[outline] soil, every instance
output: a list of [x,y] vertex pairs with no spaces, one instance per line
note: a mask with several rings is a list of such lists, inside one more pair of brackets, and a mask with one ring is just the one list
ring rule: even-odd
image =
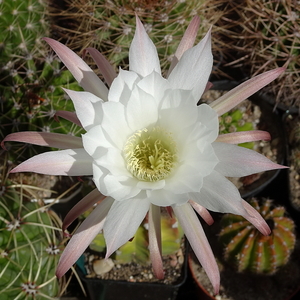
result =
[[[271,141],[258,141],[254,142],[253,150],[257,151],[274,162],[278,163],[282,163],[284,159],[284,155],[285,151],[284,147],[282,129],[277,127],[282,125],[281,124],[277,125],[280,120],[277,115],[273,113],[272,108],[262,101],[254,98],[250,100],[246,99],[233,109],[233,111],[239,109],[243,114],[242,118],[244,122],[253,124],[253,130],[264,130],[270,133],[271,137]],[[236,186],[239,190],[242,196],[243,197],[254,196],[253,191],[261,188],[275,177],[278,172],[275,170],[251,175],[239,178],[229,178]],[[202,97],[201,102],[208,103],[208,104],[227,93],[227,91],[215,89],[207,90]],[[218,81],[216,84],[216,88],[218,88]]]
[[193,254],[190,255],[189,265],[192,273],[204,288],[211,298],[206,299],[227,300],[264,300],[268,299],[277,300],[289,299],[292,294],[299,289],[300,285],[300,240],[299,236],[297,237],[296,246],[287,265],[281,268],[273,275],[260,275],[249,273],[239,273],[235,271],[234,266],[228,265],[222,261],[222,250],[218,241],[217,232],[219,232],[217,222],[206,230],[210,243],[216,255],[221,275],[221,280],[220,293],[214,297],[212,286],[205,272]]
[[112,266],[111,270],[102,274],[95,274],[94,263],[100,260],[104,259],[104,254],[86,251],[85,255],[86,259],[85,268],[87,273],[86,278],[98,278],[106,280],[122,280],[130,282],[152,282],[168,284],[174,284],[178,282],[182,276],[182,271],[185,257],[184,253],[185,249],[184,241],[183,239],[181,249],[177,253],[173,255],[163,257],[163,263],[165,276],[162,280],[157,279],[153,273],[152,266],[150,262],[146,265],[139,264],[133,262],[129,264],[120,264],[112,260]]

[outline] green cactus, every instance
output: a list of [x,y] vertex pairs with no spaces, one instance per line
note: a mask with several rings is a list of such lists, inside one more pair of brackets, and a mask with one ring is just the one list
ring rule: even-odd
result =
[[225,51],[231,50],[232,56],[228,58],[225,62],[234,67],[243,67],[243,71],[247,71],[250,77],[277,67],[288,66],[284,74],[264,88],[264,91],[276,96],[276,104],[283,103],[286,107],[295,106],[299,108],[300,90],[300,37],[299,14],[299,2],[291,0],[277,1],[265,0],[259,1],[253,0],[241,1],[211,0],[211,5],[220,8],[215,11],[223,11],[223,16],[216,22],[219,28],[226,26],[227,30],[221,30],[221,34],[220,39],[228,42],[224,46]]
[[246,271],[250,271],[256,273],[273,274],[277,271],[279,267],[283,266],[287,263],[294,248],[296,239],[294,231],[295,227],[294,222],[286,216],[284,207],[273,207],[273,201],[268,199],[262,199],[261,205],[257,199],[253,198],[250,203],[264,218],[271,228],[272,232],[269,236],[265,236],[258,232],[254,226],[242,217],[228,214],[223,217],[221,223],[220,241],[224,246],[224,257],[226,261],[235,263],[239,272]]
[[47,8],[46,1],[42,0],[18,0],[8,1],[2,0],[0,3],[0,13],[1,17],[0,28],[0,70],[5,72],[7,76],[15,74],[15,70],[27,60],[30,60],[30,57],[44,57],[46,52],[46,47],[42,42],[41,38],[49,35],[49,26],[46,17]]
[[[59,32],[66,41],[67,45],[72,49],[80,52],[89,47],[94,47],[107,57],[110,62],[119,67],[126,68],[128,65],[128,56],[129,48],[136,28],[135,14],[137,14],[145,26],[146,30],[156,46],[157,47],[163,73],[168,69],[172,56],[175,52],[180,41],[189,23],[194,15],[198,15],[202,18],[204,12],[207,8],[206,1],[200,1],[196,0],[188,1],[146,1],[121,0],[105,1],[98,0],[94,1],[77,0],[75,1],[67,1],[67,9],[56,12],[57,18],[69,20],[65,27],[61,25]],[[219,16],[215,14],[208,20],[206,19],[201,21],[201,28],[198,33],[198,40],[200,40]],[[213,43],[214,47],[217,47],[218,43]]]
[[[148,229],[147,231],[148,224],[146,219],[143,224],[141,224],[132,240],[129,241],[117,250],[112,257],[118,264],[124,264],[134,262],[144,265],[148,264],[150,260],[148,247],[149,243],[148,238]],[[162,215],[161,220],[162,255],[164,256],[171,255],[177,252],[180,248],[181,244],[181,240],[183,236],[183,232],[180,226],[178,226],[177,220],[173,217]],[[101,252],[105,251],[106,246],[103,234],[99,233],[90,245],[90,249],[94,251]]]
[[0,298],[4,300],[17,299],[33,299],[40,300],[53,299],[59,295],[59,283],[55,275],[56,268],[61,251],[61,245],[62,235],[58,218],[54,212],[41,205],[37,202],[29,202],[29,195],[34,193],[31,187],[9,181],[6,176],[1,176],[0,227],[0,263],[1,267],[0,276]]

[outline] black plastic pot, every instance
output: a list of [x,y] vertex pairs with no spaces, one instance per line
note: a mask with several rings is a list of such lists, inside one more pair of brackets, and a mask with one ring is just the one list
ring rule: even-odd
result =
[[86,289],[90,300],[142,300],[146,299],[165,300],[175,300],[179,289],[184,283],[186,281],[187,273],[187,258],[186,256],[182,269],[181,275],[177,282],[173,284],[154,283],[146,282],[132,282],[112,280],[104,280],[100,279],[88,278],[84,275],[79,268],[78,273]]

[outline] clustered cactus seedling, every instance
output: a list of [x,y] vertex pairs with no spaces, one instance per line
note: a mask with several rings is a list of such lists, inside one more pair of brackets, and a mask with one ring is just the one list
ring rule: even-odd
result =
[[[219,7],[223,13],[223,17],[219,19],[218,26],[222,31],[222,38],[225,41],[224,46],[234,54],[227,62],[230,66],[242,67],[245,72],[247,68],[251,76],[285,65],[287,65],[287,70],[281,77],[275,80],[266,87],[265,91],[270,93],[276,96],[276,103],[282,103],[286,106],[297,106],[299,109],[300,89],[300,31],[299,16],[300,6],[299,1],[289,0],[276,1],[270,0],[254,1],[256,0],[238,1],[211,0],[212,4]],[[223,25],[228,27],[222,30]]]
[[285,207],[273,207],[272,200],[264,199],[261,204],[257,199],[253,198],[250,203],[265,219],[271,228],[272,232],[269,236],[264,236],[254,228],[254,226],[242,217],[228,214],[223,217],[221,223],[220,241],[224,246],[224,256],[225,260],[236,264],[239,272],[246,271],[250,271],[256,273],[273,274],[277,271],[279,267],[283,266],[287,263],[295,245],[296,240],[294,230],[295,225],[292,220],[285,216]]
[[[148,237],[148,224],[146,219],[143,224],[141,224],[137,231],[132,240],[129,241],[118,249],[112,256],[116,263],[121,264],[127,264],[133,262],[145,265],[149,264],[150,260],[149,255],[148,244],[149,246]],[[165,256],[174,254],[180,249],[182,241],[183,233],[182,229],[178,224],[176,219],[167,215],[162,215],[161,219],[162,245],[162,255]],[[104,252],[106,247],[104,237],[102,233],[99,233],[90,245],[90,249],[99,252]]]
[[[135,29],[135,15],[136,13],[144,24],[149,35],[157,47],[163,73],[165,73],[187,26],[194,15],[198,15],[203,19],[201,23],[201,29],[198,33],[199,39],[206,33],[210,26],[215,23],[220,14],[212,14],[209,20],[204,15],[206,9],[210,8],[205,0],[180,1],[174,0],[168,1],[156,0],[152,1],[118,0],[100,1],[77,0],[75,1],[67,1],[67,9],[55,12],[57,18],[61,19],[63,24],[65,19],[66,25],[61,25],[58,29],[70,49],[81,51],[88,47],[94,47],[107,57],[110,62],[123,68],[127,68],[129,47],[133,37]],[[215,47],[220,44],[216,42],[212,44]]]
[[0,296],[2,300],[19,299],[34,299],[41,300],[48,299],[53,299],[59,295],[59,284],[56,278],[55,273],[56,268],[61,251],[60,246],[62,235],[58,218],[54,212],[36,202],[28,201],[34,194],[32,187],[8,181],[7,176],[1,176],[1,183],[0,222],[0,263],[1,267],[0,276]]

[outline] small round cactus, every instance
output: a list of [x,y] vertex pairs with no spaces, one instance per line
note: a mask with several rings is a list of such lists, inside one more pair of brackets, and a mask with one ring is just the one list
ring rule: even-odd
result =
[[273,232],[268,236],[264,236],[250,223],[242,217],[228,214],[223,217],[221,223],[220,241],[224,246],[224,257],[226,261],[235,263],[239,272],[246,271],[250,271],[255,273],[274,274],[278,268],[286,264],[294,248],[296,240],[294,230],[295,225],[292,220],[285,216],[285,207],[273,207],[273,200],[266,199],[262,199],[261,204],[257,199],[253,198],[250,203],[264,218]]

